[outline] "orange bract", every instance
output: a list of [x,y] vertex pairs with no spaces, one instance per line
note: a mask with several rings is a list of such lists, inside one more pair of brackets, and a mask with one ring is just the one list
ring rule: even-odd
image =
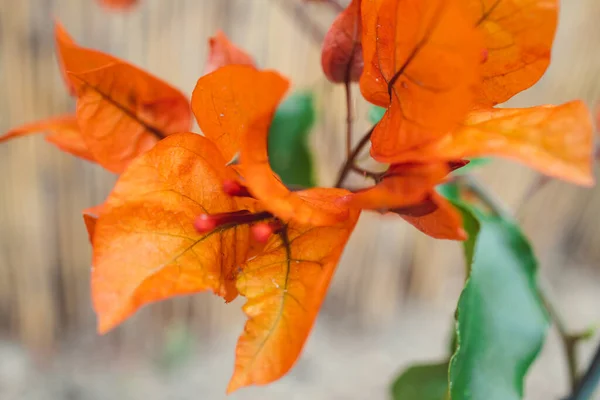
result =
[[[345,221],[332,226],[322,227],[308,227],[289,224],[286,236],[273,236],[262,253],[243,265],[236,281],[239,292],[248,299],[242,310],[248,315],[248,321],[237,344],[235,370],[228,387],[229,393],[247,385],[261,385],[274,381],[288,372],[297,359],[312,328],[341,254],[358,218],[358,212],[352,212]],[[331,189],[336,196],[344,196],[345,191]]]
[[352,0],[349,6],[336,18],[325,37],[323,44],[321,61],[323,70],[327,78],[332,82],[339,83],[354,81],[358,81],[363,70],[363,59],[361,41],[361,15],[360,10],[361,0]]
[[211,37],[209,40],[210,51],[204,73],[208,74],[223,66],[230,65],[244,65],[255,66],[255,62],[251,56],[228,40],[226,36],[222,31],[218,31],[215,36]]
[[117,325],[143,305],[177,295],[192,293],[204,290],[212,290],[229,301],[237,295],[234,283],[234,267],[242,262],[247,254],[248,232],[244,226],[230,228],[222,227],[205,234],[196,233],[192,222],[199,215],[234,211],[239,209],[236,200],[222,192],[222,181],[236,178],[214,145],[207,139],[191,132],[172,136],[158,143],[154,148],[133,161],[120,178],[106,202],[95,227],[92,281],[92,294],[94,306],[98,316],[98,331],[105,332]]
[[387,111],[373,133],[371,155],[380,162],[393,163],[397,161],[397,155],[403,151],[435,140],[458,125],[473,105],[475,87],[479,83],[482,43],[479,33],[468,19],[462,0],[433,0],[424,2],[420,0],[370,0],[362,3],[362,42],[365,65],[360,84],[364,97],[371,102],[383,107],[387,107]]
[[593,129],[589,111],[582,101],[574,101],[558,106],[546,105],[521,109],[490,109],[477,111],[469,114],[463,126],[435,143],[407,152],[402,155],[405,162],[416,162],[452,160],[485,155],[496,155],[517,160],[547,175],[584,185],[592,185],[594,181],[592,172],[593,150]]
[[89,151],[83,139],[75,116],[69,115],[52,118],[20,126],[11,130],[2,136],[0,136],[0,143],[18,137],[43,132],[48,134],[45,138],[47,141],[55,145],[62,150],[89,161],[94,161],[94,157]]
[[467,235],[463,228],[462,218],[459,212],[443,197],[432,190],[428,199],[418,205],[395,210],[391,211],[400,215],[405,220],[422,232],[436,239],[465,240]]
[[192,107],[199,126],[205,136],[211,139],[219,148],[224,157],[229,161],[240,151],[241,139],[252,122],[256,119],[264,119],[267,130],[274,112],[289,86],[289,82],[275,71],[260,71],[250,66],[232,65],[220,68],[214,72],[199,79],[192,96]]
[[386,173],[379,184],[372,187],[347,196],[349,204],[355,207],[385,212],[392,209],[414,205],[422,201],[426,198],[436,185],[442,182],[450,171],[446,163],[442,162],[428,164],[408,164],[392,165]]
[[558,0],[467,0],[471,20],[483,33],[487,57],[482,67],[483,83],[477,97],[477,104],[483,106],[492,106],[503,102],[537,82],[544,73],[549,65],[552,45],[558,20]]
[[121,9],[126,9],[131,7],[137,4],[139,0],[99,0],[100,4],[108,8]]
[[71,81],[77,90],[77,117],[83,136],[88,148],[98,163],[112,172],[119,173],[136,157],[154,146],[157,141],[171,134],[189,131],[191,124],[191,113],[187,99],[181,92],[160,80],[133,66],[123,62],[116,62],[100,68],[78,73],[70,72]]

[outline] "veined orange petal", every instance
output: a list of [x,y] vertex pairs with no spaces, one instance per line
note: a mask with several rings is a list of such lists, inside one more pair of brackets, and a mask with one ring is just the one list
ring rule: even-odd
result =
[[393,212],[400,215],[403,219],[425,234],[437,239],[462,240],[466,240],[467,236],[462,224],[462,218],[459,212],[453,207],[451,203],[434,191],[431,191],[429,199],[418,205],[395,210]]
[[211,290],[230,301],[238,294],[235,288],[235,268],[246,259],[249,234],[246,226],[219,229],[202,234],[194,230],[193,222],[198,215],[228,212],[239,210],[236,199],[225,194],[222,188],[222,181],[236,178],[213,143],[198,134],[184,133],[171,136],[160,142],[152,149],[134,160],[120,177],[115,187],[109,196],[96,223],[93,242],[92,298],[97,315],[99,332],[106,332],[123,321],[145,304],[179,295]]
[[573,101],[559,106],[546,105],[521,109],[491,109],[475,111],[470,114],[461,128],[447,135],[439,141],[403,154],[398,161],[440,161],[487,155],[501,156],[519,161],[547,175],[582,185],[592,185],[594,181],[592,169],[593,159],[593,130],[591,116],[585,104],[580,101]]
[[[356,223],[359,213],[354,210],[346,220],[333,226],[313,227],[289,223],[286,236],[274,235],[261,253],[243,265],[237,279],[238,292],[248,299],[243,309],[249,318],[237,345],[235,369],[227,390],[228,394],[244,386],[268,384],[286,374],[295,363],[300,354],[313,325],[344,247]],[[338,190],[338,197],[345,192]]]
[[205,75],[210,73],[221,67],[228,65],[244,65],[255,66],[255,61],[251,56],[231,42],[223,32],[219,30],[215,35],[209,39],[209,45],[210,49],[207,62],[204,73]]
[[476,86],[480,78],[481,53],[483,46],[480,34],[470,21],[463,0],[434,0],[424,2],[420,0],[371,0],[362,3],[363,29],[362,41],[365,69],[360,81],[361,91],[368,101],[387,108],[387,112],[374,131],[371,140],[371,155],[380,162],[391,163],[396,155],[411,148],[433,141],[458,126],[473,105]]
[[47,133],[45,139],[56,146],[61,150],[89,161],[95,161],[84,140],[83,139],[75,116],[71,115],[64,115],[43,120],[23,125],[13,129],[0,137],[0,143],[14,138],[37,133]]
[[482,66],[482,75],[483,81],[477,97],[477,105],[485,107],[502,103],[536,83],[544,73],[549,65],[552,47],[558,20],[558,0],[467,0],[471,20],[483,33],[486,57]]

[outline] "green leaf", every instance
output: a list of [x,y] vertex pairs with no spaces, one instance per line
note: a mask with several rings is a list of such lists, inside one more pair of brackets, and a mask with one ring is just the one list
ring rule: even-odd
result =
[[437,364],[429,364],[410,367],[397,378],[392,387],[392,398],[395,400],[444,400],[447,398],[448,384],[448,362]]
[[386,109],[378,106],[372,105],[369,110],[368,117],[370,122],[374,124],[378,123],[381,119],[386,111]]
[[269,133],[269,160],[272,168],[286,185],[297,185],[305,187],[312,187],[316,185],[313,173],[313,159],[308,144],[308,138],[315,120],[315,115],[313,97],[311,93],[299,92],[291,95],[279,106],[271,125]]
[[473,207],[458,201],[456,205],[462,213],[465,227],[470,237],[464,244],[465,254],[470,271],[468,279],[459,300],[457,311],[457,335],[458,347],[451,360],[449,372],[451,396],[453,400],[517,400],[523,397],[524,377],[542,347],[549,325],[549,320],[540,298],[536,284],[537,264],[531,246],[524,235],[514,223],[496,216],[486,215]]

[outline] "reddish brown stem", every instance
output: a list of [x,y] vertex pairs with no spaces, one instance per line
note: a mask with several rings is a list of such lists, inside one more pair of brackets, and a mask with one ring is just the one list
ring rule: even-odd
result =
[[363,137],[351,153],[340,170],[335,186],[337,188],[341,187],[345,180],[348,174],[353,168],[355,164],[356,159],[360,153],[369,142],[372,134],[374,130],[375,126],[373,126]]

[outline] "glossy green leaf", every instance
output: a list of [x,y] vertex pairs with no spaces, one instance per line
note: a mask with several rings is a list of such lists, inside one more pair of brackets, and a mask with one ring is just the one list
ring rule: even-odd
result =
[[379,122],[385,113],[386,109],[378,106],[372,105],[369,109],[368,118],[371,123],[375,124]]
[[269,160],[272,168],[279,176],[285,184],[306,187],[316,186],[313,171],[313,158],[308,145],[308,138],[315,120],[314,102],[312,94],[301,92],[292,94],[278,108],[271,125],[269,133]]
[[536,281],[537,263],[530,245],[520,229],[512,222],[496,216],[486,215],[477,209],[461,202],[455,202],[463,216],[465,228],[470,238],[463,244],[469,270],[469,276],[459,300],[457,312],[457,335],[458,347],[451,361],[449,371],[451,396],[453,400],[517,400],[523,397],[524,377],[542,347],[549,325],[549,320],[539,296]]
[[448,362],[437,364],[431,364],[419,365],[411,367],[406,370],[397,378],[392,387],[392,398],[395,400],[443,400],[447,399],[448,383]]

